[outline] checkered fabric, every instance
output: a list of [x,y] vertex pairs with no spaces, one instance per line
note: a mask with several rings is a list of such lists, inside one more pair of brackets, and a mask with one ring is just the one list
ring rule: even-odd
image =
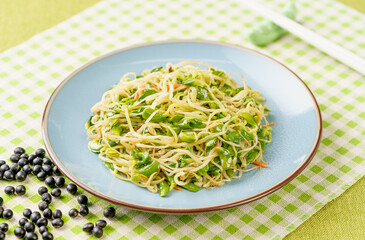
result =
[[[249,204],[224,211],[194,215],[165,215],[146,213],[120,207],[114,221],[108,220],[108,225],[105,229],[104,239],[281,239],[322,207],[349,187],[365,173],[365,77],[323,53],[295,36],[289,34],[278,41],[258,50],[267,54],[282,62],[299,74],[316,96],[322,112],[324,129],[321,145],[311,164],[295,179],[277,192]],[[43,145],[40,130],[42,112],[50,95],[61,81],[74,70],[98,56],[119,48],[148,41],[172,39],[204,39],[222,41],[257,49],[246,40],[249,29],[264,19],[246,8],[243,0],[221,0],[215,1],[193,0],[105,0],[18,46],[0,54],[0,157],[8,160],[14,146],[23,146],[30,152]],[[328,0],[314,1],[296,0],[299,12],[298,21],[303,25],[365,58],[365,16],[339,3]],[[102,210],[110,203],[85,193],[93,203],[90,208],[91,213],[85,218],[80,216],[72,220],[64,213],[65,227],[52,231],[56,239],[84,239],[93,238],[82,231],[82,225],[88,221],[93,222],[102,217]],[[12,208],[15,213],[10,231],[14,229],[23,209],[28,207],[35,210],[40,197],[36,193],[41,181],[29,177],[26,184],[28,190],[25,196],[10,197],[3,194],[5,208]],[[61,209],[66,214],[70,208],[78,206],[75,199],[64,192],[59,201],[54,201],[51,207]],[[284,6],[285,0],[265,0],[266,5],[276,10]],[[9,184],[0,181],[0,189]]]

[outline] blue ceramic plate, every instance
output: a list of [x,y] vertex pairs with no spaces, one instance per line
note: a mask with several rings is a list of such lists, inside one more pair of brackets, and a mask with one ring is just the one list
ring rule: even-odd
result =
[[[43,136],[47,151],[54,162],[64,174],[79,186],[93,194],[114,203],[139,210],[166,213],[192,213],[224,209],[250,202],[274,192],[289,182],[305,168],[313,157],[319,145],[322,129],[320,112],[314,96],[298,76],[278,62],[264,55],[245,48],[216,42],[202,41],[165,41],[134,46],[116,51],[96,59],[77,70],[64,80],[52,95],[46,107],[43,118]],[[174,191],[164,198],[136,185],[115,178],[103,164],[96,154],[89,151],[87,146],[88,140],[84,125],[91,113],[90,108],[101,99],[102,94],[119,80],[125,72],[134,72],[139,73],[148,68],[165,64],[169,62],[176,63],[184,60],[205,62],[229,72],[242,72],[249,86],[260,91],[270,105],[271,112],[268,118],[270,122],[274,122],[272,143],[267,145],[263,158],[271,165],[263,170],[259,176],[257,170],[244,174],[241,179],[232,181],[217,189],[200,191],[195,193],[184,190],[182,192]]]

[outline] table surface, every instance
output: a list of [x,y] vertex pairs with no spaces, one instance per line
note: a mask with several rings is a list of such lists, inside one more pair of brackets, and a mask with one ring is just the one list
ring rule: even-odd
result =
[[[24,42],[35,34],[47,29],[68,18],[99,1],[100,0],[77,0],[79,1],[67,0],[60,1],[52,0],[31,0],[33,1],[21,0],[16,1],[10,0],[3,0],[0,10],[0,52]],[[284,239],[361,239],[364,235],[362,227],[365,226],[365,196],[364,192],[365,184],[365,178],[362,178],[342,195],[331,202],[324,207],[292,233]],[[362,0],[342,0],[340,1],[356,9],[365,13],[365,2]]]

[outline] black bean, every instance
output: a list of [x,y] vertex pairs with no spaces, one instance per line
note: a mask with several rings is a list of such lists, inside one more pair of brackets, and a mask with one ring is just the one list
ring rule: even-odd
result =
[[9,225],[6,223],[1,223],[0,226],[0,231],[5,232],[7,232],[9,228]]
[[45,180],[45,184],[50,187],[52,188],[55,187],[55,179],[51,176],[47,177]]
[[21,147],[16,147],[13,152],[14,152],[14,154],[20,155],[25,153],[25,149]]
[[43,159],[39,157],[35,157],[37,158],[34,158],[32,164],[35,165],[40,165],[40,167],[43,163]]
[[43,160],[44,164],[51,165],[52,167],[53,163],[54,162],[50,161],[52,160],[46,157],[44,157]]
[[24,153],[20,155],[20,158],[24,158],[28,159],[29,155],[26,153]]
[[5,209],[3,212],[2,216],[6,219],[11,219],[13,216],[13,211],[10,209]]
[[5,234],[5,233],[0,231],[0,240],[4,240],[6,235]]
[[85,216],[89,213],[89,210],[87,206],[83,204],[81,204],[78,209],[78,213],[79,211],[80,215]]
[[65,181],[64,177],[56,177],[55,179],[55,183],[57,187],[61,187],[60,188],[64,186],[65,182]]
[[33,170],[31,166],[27,164],[28,165],[24,165],[23,167],[23,171],[27,174],[30,174],[32,171]]
[[83,227],[83,231],[86,232],[90,233],[94,227],[94,224],[90,222],[86,223]]
[[77,186],[75,184],[71,183],[70,183],[68,184],[67,184],[66,188],[68,192],[74,195],[75,193],[76,195],[77,190]]
[[53,211],[53,217],[56,218],[61,218],[62,216],[63,215],[61,210],[57,209]]
[[52,175],[53,171],[52,167],[51,166],[47,164],[43,164],[42,166],[42,170],[48,174],[46,175]]
[[44,217],[39,219],[38,219],[36,223],[37,226],[39,227],[43,226],[47,226],[48,222],[48,220]]
[[61,173],[57,167],[55,166],[54,165],[53,170],[54,175],[60,176],[61,174]]
[[15,188],[12,186],[7,186],[4,188],[4,192],[9,195],[13,195],[15,192]]
[[22,168],[18,165],[20,164],[15,163],[11,165],[9,170],[14,174],[15,174]]
[[14,180],[15,176],[13,172],[9,170],[6,170],[3,175],[3,179],[8,180]]
[[50,203],[51,203],[52,199],[52,196],[48,193],[43,193],[42,196],[42,200],[47,202]]
[[48,231],[44,232],[43,231],[42,236],[43,240],[53,240],[54,238],[52,234],[53,233],[48,232]]
[[46,179],[47,175],[44,171],[40,171],[37,175],[37,177],[40,181],[44,181]]
[[0,160],[0,166],[4,165],[5,163],[6,165],[6,161],[4,160]]
[[3,203],[3,199],[4,198],[0,197],[0,207]]
[[14,230],[14,235],[19,238],[24,238],[24,237],[26,233],[25,229],[22,227],[16,227]]
[[78,210],[74,208],[70,209],[69,213],[68,213],[70,217],[74,218],[75,217],[78,215]]
[[25,171],[20,171],[16,173],[15,178],[17,181],[22,182],[26,179],[27,175]]
[[81,194],[83,195],[79,195],[77,198],[77,200],[79,204],[84,204],[85,206],[88,202],[88,199],[85,195]]
[[52,210],[48,208],[43,211],[43,216],[48,219],[52,219],[53,216],[52,211]]
[[95,237],[99,238],[102,237],[103,233],[103,229],[101,227],[95,226],[92,231],[92,233]]
[[43,211],[48,208],[48,203],[44,201],[41,201],[38,205],[39,210],[42,211]]
[[0,180],[3,179],[4,172],[1,170],[0,171]]
[[60,218],[56,218],[52,220],[52,226],[56,228],[59,228],[63,226],[64,224],[63,220]]
[[22,167],[27,164],[28,160],[24,158],[20,158],[18,162],[18,164],[21,168]]
[[95,223],[95,227],[96,226],[103,228],[107,225],[107,222],[104,220],[99,220]]
[[28,219],[24,218],[20,218],[19,220],[19,224],[20,226],[24,226],[28,221]]
[[51,195],[58,198],[59,197],[61,196],[61,190],[58,188],[56,188],[51,191]]
[[28,158],[28,161],[31,165],[33,162],[33,161],[36,157],[36,155],[34,154],[30,154]]
[[48,230],[47,226],[40,226],[39,229],[39,231],[42,235],[44,232],[48,232]]
[[38,194],[42,196],[44,194],[42,193],[47,193],[48,191],[47,187],[43,186],[42,186],[38,188]]
[[36,156],[39,157],[43,158],[45,155],[45,150],[42,148],[40,148],[36,150],[35,153]]
[[29,219],[32,213],[32,211],[28,208],[26,208],[23,212],[23,216]]
[[4,209],[1,205],[0,207],[0,217],[4,216],[3,215]]
[[26,193],[26,189],[24,185],[18,185],[15,190],[18,196],[19,194],[20,196],[25,194]]
[[114,217],[116,212],[114,208],[113,207],[109,207],[105,209],[103,213],[104,213],[104,216],[110,218]]
[[41,216],[40,212],[36,211],[35,211],[31,214],[30,219],[33,223],[36,223],[38,219],[42,218],[41,217]]
[[0,166],[0,170],[2,170],[4,172],[10,169],[9,165],[8,164],[4,164]]
[[41,172],[42,169],[40,165],[37,165],[33,167],[33,171],[32,171],[34,175],[36,175],[40,172]]
[[38,240],[38,237],[36,233],[32,232],[28,232],[26,235],[26,240]]
[[19,161],[20,157],[19,155],[15,154],[14,154],[10,156],[10,161],[16,163]]

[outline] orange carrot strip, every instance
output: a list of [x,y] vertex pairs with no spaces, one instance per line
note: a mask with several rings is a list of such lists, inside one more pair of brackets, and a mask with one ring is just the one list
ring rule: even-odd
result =
[[176,186],[173,188],[178,191],[182,191],[182,189],[180,187]]
[[268,167],[268,165],[261,162],[255,161],[252,163],[254,164],[261,167],[266,167],[264,168]]

